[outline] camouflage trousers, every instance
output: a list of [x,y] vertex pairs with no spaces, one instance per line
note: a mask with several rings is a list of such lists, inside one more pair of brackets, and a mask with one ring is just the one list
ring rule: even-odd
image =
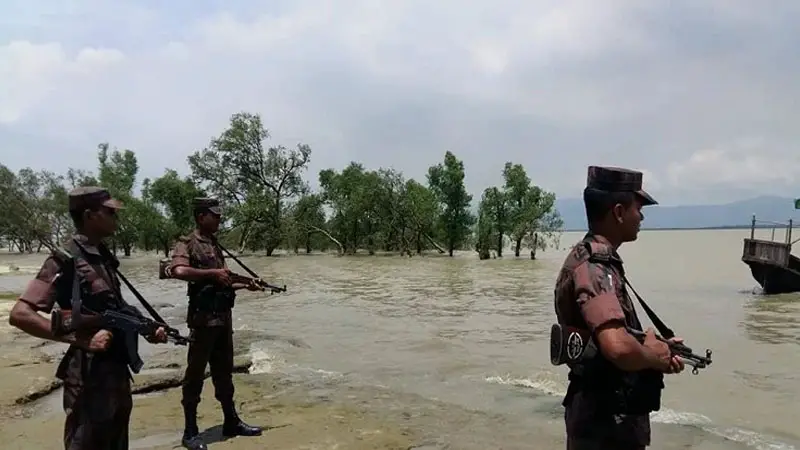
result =
[[206,367],[210,366],[211,377],[215,390],[215,398],[224,405],[233,404],[234,389],[232,377],[234,362],[233,335],[232,324],[228,323],[221,326],[206,326],[191,329],[191,337],[195,340],[189,344],[186,370],[182,387],[182,404],[186,407],[195,407],[200,403]]
[[129,425],[132,408],[132,398],[129,374],[127,366],[119,365],[114,371],[114,377],[89,379],[82,385],[72,380],[65,380],[63,400],[63,404],[66,415],[64,434],[64,450],[129,450]]

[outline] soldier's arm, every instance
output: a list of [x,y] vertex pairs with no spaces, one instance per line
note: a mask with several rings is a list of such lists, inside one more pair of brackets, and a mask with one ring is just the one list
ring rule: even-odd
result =
[[53,335],[49,318],[42,316],[40,312],[47,314],[51,312],[56,300],[56,282],[60,273],[60,267],[53,257],[49,257],[44,263],[36,277],[29,282],[25,290],[15,304],[9,314],[9,324],[28,334],[38,338],[71,344],[83,344],[72,335],[58,337]]
[[620,369],[626,371],[636,371],[646,369],[664,369],[664,363],[656,354],[636,340],[625,328],[625,316],[616,293],[616,287],[622,281],[611,271],[607,271],[601,266],[586,262],[576,268],[573,276],[575,284],[575,289],[583,318],[596,338],[599,347],[604,356]]
[[177,242],[172,251],[172,255],[170,267],[170,272],[172,277],[180,280],[193,282],[211,279],[214,277],[215,269],[201,269],[190,267],[190,257],[187,244],[182,240]]

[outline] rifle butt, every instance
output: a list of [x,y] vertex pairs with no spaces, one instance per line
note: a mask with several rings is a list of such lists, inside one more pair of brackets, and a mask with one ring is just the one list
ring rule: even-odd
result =
[[75,331],[74,329],[71,310],[55,309],[51,313],[51,331],[53,335],[59,337],[67,335]]
[[168,279],[172,278],[170,268],[171,263],[171,259],[165,258],[160,260],[159,259],[158,274],[159,279]]
[[591,335],[587,330],[558,324],[551,325],[550,348],[550,352],[551,364],[555,366],[571,363],[577,363],[584,359],[594,357],[596,350]]

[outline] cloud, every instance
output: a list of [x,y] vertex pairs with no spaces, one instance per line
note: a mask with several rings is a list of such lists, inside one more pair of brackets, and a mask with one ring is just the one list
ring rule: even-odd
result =
[[745,151],[714,149],[708,149],[695,152],[686,161],[670,164],[667,171],[670,180],[673,185],[690,185],[698,187],[737,185],[752,187],[761,187],[769,190],[774,187],[782,188],[795,185],[800,179],[800,154],[782,156],[776,152],[767,151],[762,153],[756,149]]
[[[186,172],[186,156],[223,130],[231,113],[243,110],[261,113],[277,144],[309,143],[313,149],[310,179],[323,167],[342,167],[354,159],[371,166],[392,166],[418,179],[450,149],[465,160],[468,187],[474,194],[499,181],[504,161],[522,162],[535,182],[564,196],[579,196],[588,164],[616,165],[642,169],[655,196],[681,202],[700,197],[704,188],[734,195],[720,187],[750,179],[754,190],[768,191],[777,179],[783,189],[800,187],[800,180],[791,168],[770,166],[770,161],[786,161],[800,133],[794,122],[800,107],[800,88],[794,80],[800,60],[790,57],[800,50],[800,3],[778,1],[766,9],[746,0],[656,3],[627,0],[549,2],[508,0],[489,3],[470,0],[375,2],[364,0],[228,1],[114,2],[114,6],[98,0],[44,1],[35,8],[17,0],[0,5],[0,161],[14,168],[31,166],[63,171],[68,166],[93,169],[97,142],[136,150],[143,176],[159,176],[166,166]],[[754,136],[767,144],[751,148],[734,144]]]

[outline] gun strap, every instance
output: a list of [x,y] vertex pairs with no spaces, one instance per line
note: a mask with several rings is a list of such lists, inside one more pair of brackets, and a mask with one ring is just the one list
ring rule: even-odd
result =
[[147,311],[155,321],[165,324],[166,323],[162,317],[158,313],[149,303],[117,268],[113,269],[117,275],[134,295],[140,303]]
[[663,338],[668,339],[675,337],[674,333],[656,314],[646,303],[643,299],[633,287],[628,280],[626,276],[623,275],[622,277],[625,284],[629,287],[651,321]]
[[260,276],[253,271],[248,267],[240,260],[228,250],[219,243],[215,236],[213,239],[214,244],[218,246],[222,251],[230,257],[244,270],[252,277],[255,279],[260,279]]
[[[73,256],[70,261],[71,265],[72,286],[71,287],[71,306],[73,325],[78,326],[79,325],[81,316],[82,306],[81,290],[80,281],[76,265],[76,257]],[[78,314],[75,314],[76,310]]]

